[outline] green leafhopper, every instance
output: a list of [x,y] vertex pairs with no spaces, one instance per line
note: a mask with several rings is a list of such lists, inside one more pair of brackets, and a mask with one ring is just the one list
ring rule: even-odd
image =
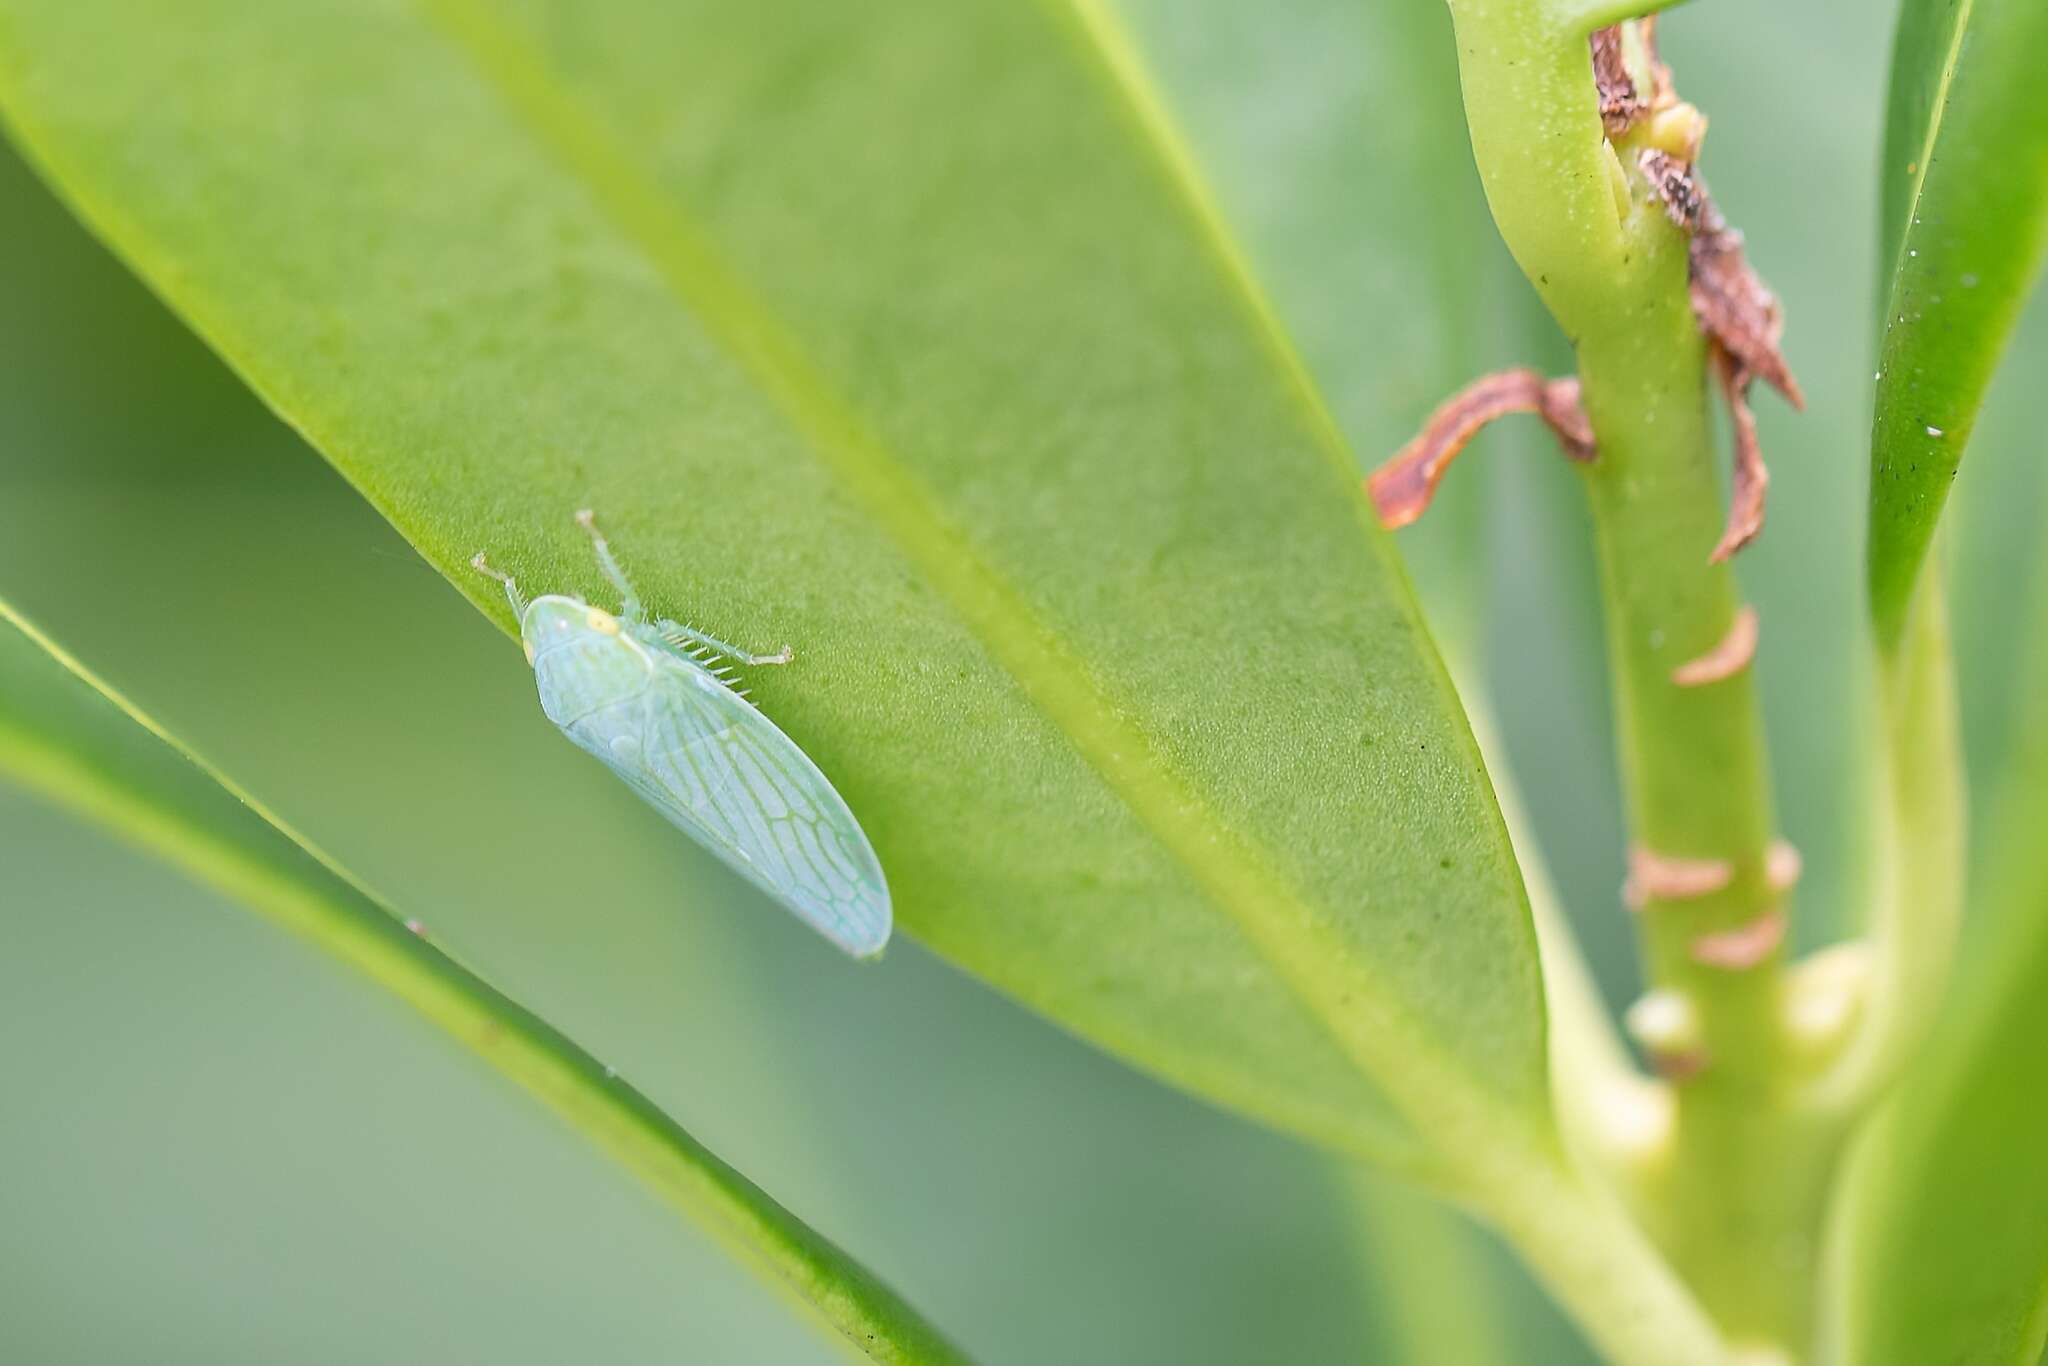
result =
[[576,519],[590,533],[601,569],[624,597],[617,617],[572,596],[549,594],[527,600],[511,577],[491,568],[480,551],[472,565],[503,585],[519,624],[545,715],[577,745],[601,761],[665,817],[851,955],[870,958],[883,950],[893,927],[890,895],[876,854],[844,800],[808,756],[735,688],[730,666],[787,664],[792,652],[760,657],[669,619],[650,619],[587,509]]

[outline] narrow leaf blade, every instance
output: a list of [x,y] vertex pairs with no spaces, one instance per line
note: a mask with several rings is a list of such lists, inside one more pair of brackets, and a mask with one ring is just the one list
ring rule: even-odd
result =
[[859,1347],[875,1362],[956,1364],[965,1358],[869,1272],[712,1154],[660,1110],[567,1039],[435,948],[265,817],[247,798],[220,783],[151,722],[103,686],[5,603],[0,601],[0,773],[109,828],[311,941],[402,999],[568,1122],[788,1295],[820,1326]]
[[1985,392],[2048,247],[2048,105],[2037,88],[2042,61],[2048,58],[2048,9],[2031,0],[1909,0],[1903,8],[1894,59],[1884,165],[1884,313],[1873,437],[1869,571],[1873,610],[1881,642],[1893,646]]
[[[2048,1168],[2040,1159],[2048,1140],[2041,1041],[2048,1028],[2048,860],[2042,857],[2040,836],[2048,817],[2048,653],[2035,666],[2021,745],[2011,757],[1991,855],[1978,882],[1987,929],[1928,1049],[1909,1070],[1861,1149],[1846,1181],[1834,1313],[1834,1360],[1888,1366],[1934,1361],[2033,1366],[2048,1339]],[[2036,622],[2036,642],[2048,641],[2048,615]]]
[[[1864,1033],[1880,1054],[1915,1042],[1941,991],[1963,880],[1962,785],[1942,575],[1926,563],[1947,492],[2048,243],[2048,108],[2038,100],[2037,69],[2048,52],[2048,10],[2007,0],[1907,0],[1898,31],[1886,143],[1884,247],[1890,278],[1874,430],[1870,578],[1887,727],[1891,822],[1884,841],[1887,928]],[[2010,760],[1995,854],[1972,881],[1988,931],[1947,992],[1938,1024],[1861,1142],[1842,1185],[1825,1328],[1830,1361],[2028,1363],[2038,1360],[2048,1323],[2048,1184],[2038,1159],[2048,1129],[2037,1053],[2048,970],[2048,866],[2039,855],[2039,828],[2048,808],[2048,766],[2041,763],[2048,723],[2036,681],[2028,747]]]

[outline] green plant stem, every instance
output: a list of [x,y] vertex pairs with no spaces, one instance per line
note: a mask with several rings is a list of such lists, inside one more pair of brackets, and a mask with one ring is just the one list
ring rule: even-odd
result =
[[1732,573],[1707,561],[1721,531],[1722,507],[1706,400],[1705,346],[1688,299],[1686,242],[1633,170],[1620,175],[1599,121],[1586,35],[1606,9],[1511,0],[1452,0],[1474,150],[1496,220],[1512,252],[1572,341],[1599,454],[1584,475],[1596,527],[1631,842],[1664,858],[1725,861],[1733,874],[1719,892],[1685,899],[1649,898],[1638,913],[1647,977],[1656,988],[1683,994],[1697,1015],[1700,1069],[1677,1088],[1677,1121],[1667,1148],[1646,1155],[1633,1184],[1647,1223],[1730,1339],[1791,1347],[1804,1342],[1813,1244],[1833,1136],[1792,1116],[1785,1095],[1780,954],[1742,971],[1701,965],[1695,942],[1783,908],[1768,882],[1773,816],[1760,714],[1749,672],[1701,687],[1676,686],[1672,670],[1710,651],[1727,636],[1740,604]]
[[1727,1352],[1717,1327],[1613,1193],[1591,1182],[1560,1149],[1550,1161],[1503,1161],[1471,1174],[1470,1205],[1495,1227],[1578,1324],[1605,1359],[1619,1366],[1725,1366]]
[[708,1150],[603,1064],[444,953],[347,880],[250,798],[184,752],[166,733],[0,601],[0,774],[106,828],[312,943],[386,989],[570,1124],[671,1206],[701,1226],[815,1324],[876,1362],[913,1366],[955,1366],[968,1360],[887,1286]]
[[1653,1229],[1727,1332],[1786,1343],[1802,1340],[1816,1204],[1793,1197],[1797,1189],[1820,1190],[1819,1176],[1787,1149],[1787,1118],[1779,1091],[1784,1059],[1778,954],[1742,971],[1702,965],[1692,951],[1701,935],[1735,928],[1783,906],[1766,873],[1774,830],[1760,714],[1748,670],[1708,687],[1681,688],[1671,681],[1674,668],[1713,649],[1729,631],[1739,605],[1731,573],[1706,561],[1720,533],[1721,505],[1705,405],[1703,345],[1685,293],[1683,243],[1655,208],[1638,204],[1635,226],[1645,249],[1670,260],[1669,277],[1648,289],[1632,326],[1582,337],[1578,352],[1584,401],[1599,441],[1599,456],[1584,475],[1597,533],[1631,840],[1660,857],[1726,861],[1734,875],[1720,892],[1682,900],[1648,899],[1637,913],[1647,980],[1690,1001],[1698,1019],[1699,1070],[1676,1088],[1677,1118],[1671,1146],[1646,1172]]

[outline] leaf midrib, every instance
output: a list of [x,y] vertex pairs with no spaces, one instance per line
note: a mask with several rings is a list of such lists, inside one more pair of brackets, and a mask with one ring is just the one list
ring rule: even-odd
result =
[[[1077,658],[946,520],[912,473],[871,434],[703,233],[633,158],[618,149],[608,129],[547,77],[545,62],[474,0],[416,0],[426,15],[649,263],[680,303],[749,373],[929,586],[1143,824],[1232,919],[1249,944],[1339,1047],[1410,1119],[1482,1134],[1506,1117],[1460,1058],[1445,1048],[1340,940],[1309,929],[1325,917],[1210,810],[1191,785],[1159,760],[1144,733],[1119,721],[1117,709]],[[1293,355],[1255,294],[1249,301],[1284,358]],[[1227,268],[1239,258],[1213,218],[1208,231]],[[1321,424],[1325,452],[1336,430],[1324,415]],[[1442,1083],[1453,1076],[1463,1094],[1454,1100]],[[1295,360],[1297,398],[1308,378]],[[1332,961],[1349,964],[1346,976],[1326,971]],[[1157,134],[1140,101],[1139,123]],[[1077,12],[1084,33],[1099,33]]]
[[1164,179],[1196,220],[1200,236],[1250,318],[1258,338],[1285,376],[1290,399],[1301,407],[1318,448],[1352,496],[1353,511],[1387,564],[1398,564],[1370,511],[1354,456],[1309,369],[1256,276],[1248,256],[1236,240],[1219,205],[1128,32],[1104,0],[1042,0],[1050,5],[1124,104],[1145,147],[1152,152]]

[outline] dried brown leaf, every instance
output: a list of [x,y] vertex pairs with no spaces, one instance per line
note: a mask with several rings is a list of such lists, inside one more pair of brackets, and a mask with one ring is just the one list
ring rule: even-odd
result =
[[1751,377],[1739,362],[1717,344],[1710,347],[1713,364],[1730,411],[1734,442],[1730,502],[1724,533],[1710,556],[1710,563],[1722,563],[1753,541],[1761,531],[1764,523],[1769,474],[1762,457],[1754,416],[1746,398]]
[[1621,25],[1617,24],[1594,31],[1590,39],[1593,71],[1599,95],[1599,112],[1609,140],[1619,139],[1650,112],[1650,101],[1639,94],[1624,57]]
[[1797,408],[1803,408],[1803,396],[1780,349],[1783,323],[1781,304],[1746,260],[1741,233],[1729,225],[1714,203],[1704,181],[1692,165],[1661,150],[1647,147],[1638,153],[1638,163],[1672,221],[1692,234],[1689,246],[1689,288],[1691,304],[1705,334],[1741,361],[1745,370],[1776,387]]
[[1671,69],[1661,59],[1657,34],[1658,16],[1648,15],[1638,21],[1640,36],[1652,75],[1653,87],[1649,99],[1649,108],[1654,112],[1675,105],[1678,101]]
[[1637,162],[1672,220],[1689,231],[1689,294],[1694,313],[1709,340],[1711,357],[1731,415],[1734,432],[1734,474],[1727,527],[1709,560],[1722,563],[1761,533],[1768,477],[1747,395],[1752,378],[1761,377],[1775,386],[1798,408],[1804,400],[1779,347],[1783,317],[1778,301],[1750,267],[1743,252],[1741,234],[1728,225],[1693,166],[1656,148],[1640,151]]
[[1678,103],[1669,68],[1659,60],[1654,16],[1636,21],[1652,84],[1647,92],[1638,85],[1628,65],[1622,23],[1597,30],[1590,36],[1592,63],[1603,127],[1610,140],[1618,141],[1646,117]]
[[1671,676],[1674,684],[1681,687],[1697,687],[1721,681],[1740,672],[1751,663],[1758,645],[1759,615],[1753,606],[1745,605],[1737,611],[1726,634],[1712,649],[1674,669]]
[[1686,1082],[1704,1071],[1710,1060],[1709,1056],[1703,1049],[1666,1054],[1654,1054],[1649,1057],[1650,1064],[1655,1073],[1664,1080],[1675,1084]]
[[1545,380],[1532,369],[1518,368],[1487,375],[1471,383],[1434,411],[1418,435],[1368,478],[1367,487],[1383,526],[1393,529],[1408,525],[1422,516],[1454,458],[1481,428],[1500,417],[1519,412],[1537,412],[1556,435],[1568,457],[1581,461],[1593,459],[1594,447],[1590,423],[1579,404],[1577,379]]
[[1690,297],[1695,312],[1708,336],[1740,361],[1746,371],[1777,388],[1795,408],[1804,408],[1803,395],[1780,348],[1783,327],[1782,306],[1745,259],[1741,232],[1729,227],[1708,198],[1705,202],[1706,226],[1694,236],[1690,245]]
[[1653,901],[1686,901],[1713,894],[1728,886],[1734,875],[1734,868],[1728,861],[1719,859],[1690,859],[1660,854],[1643,846],[1636,846],[1630,850],[1629,871],[1623,892],[1625,902],[1631,909],[1642,910]]
[[1596,457],[1595,435],[1581,402],[1579,381],[1575,376],[1546,381],[1539,392],[1537,412],[1558,440],[1566,457],[1582,464],[1591,461]]
[[1724,931],[1703,935],[1690,942],[1690,955],[1694,961],[1706,966],[1739,971],[1755,967],[1771,956],[1783,941],[1788,926],[1783,912],[1774,909],[1743,925]]
[[1690,163],[1658,148],[1643,148],[1636,154],[1639,167],[1657,194],[1660,202],[1673,222],[1690,233],[1700,233],[1709,204],[1704,187]]

